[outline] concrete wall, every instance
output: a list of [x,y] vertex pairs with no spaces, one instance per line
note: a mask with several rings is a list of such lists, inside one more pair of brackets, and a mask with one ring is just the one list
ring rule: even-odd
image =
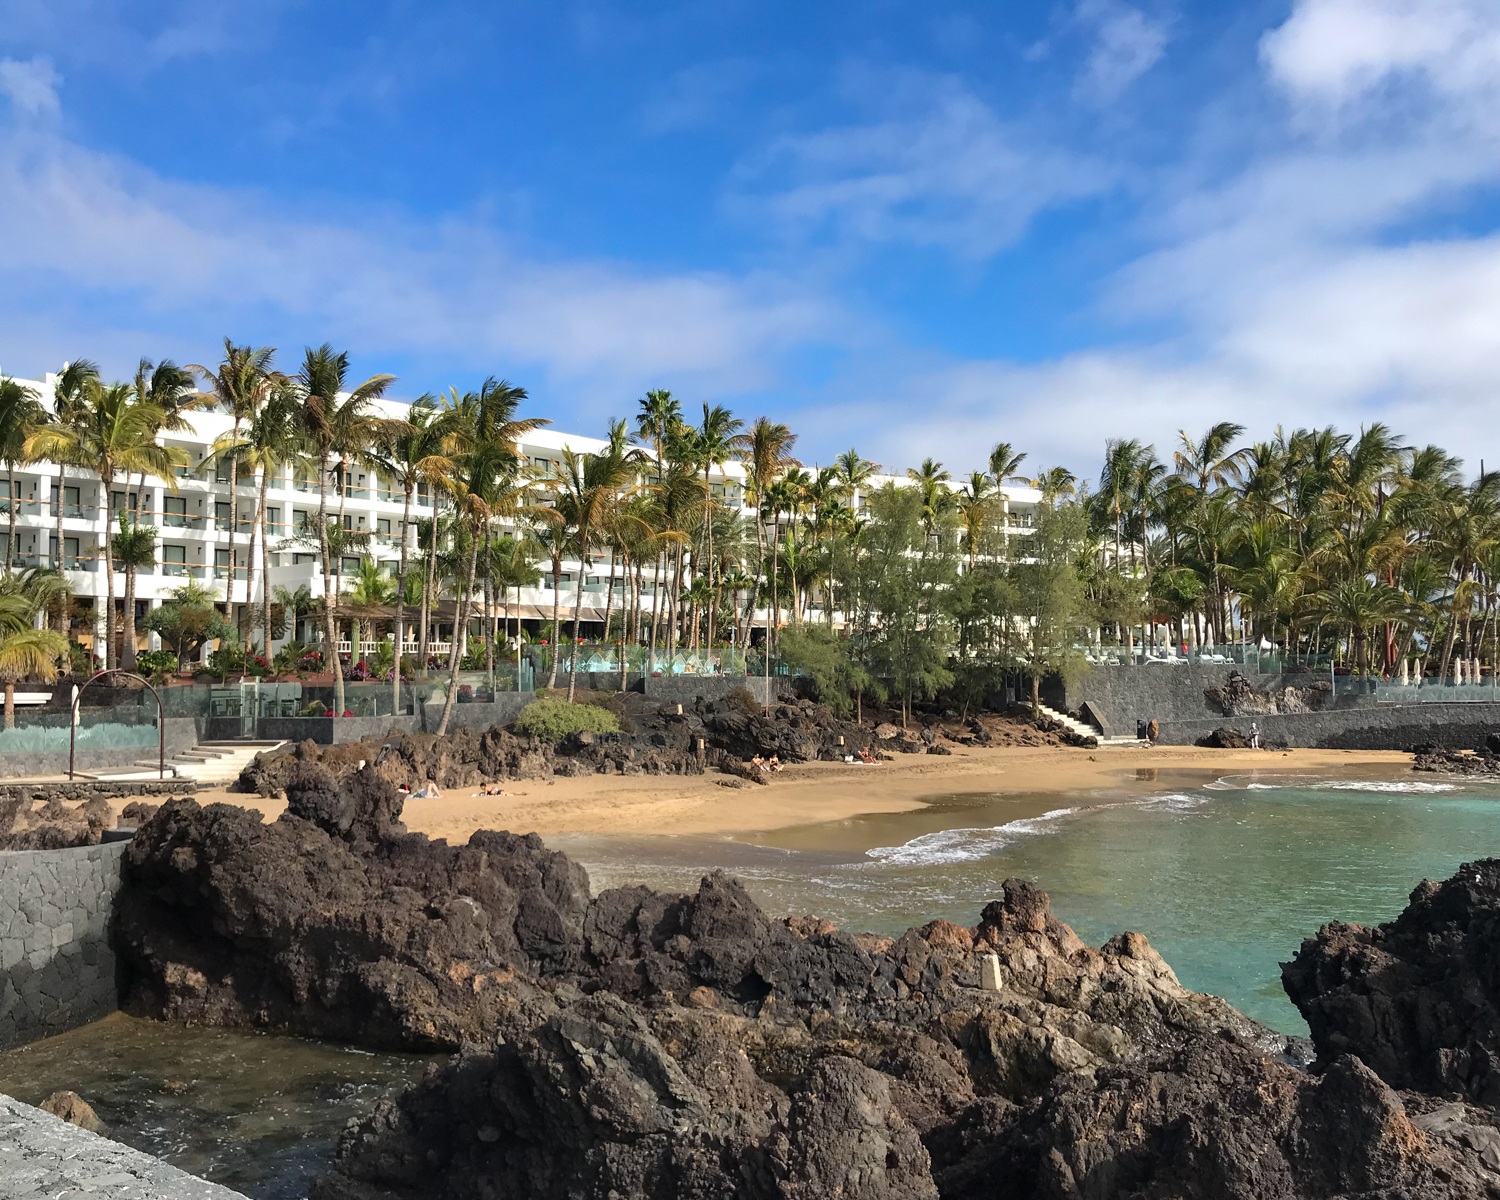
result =
[[118,841],[96,846],[62,850],[0,852],[0,1049],[98,1020],[117,1008],[116,966],[107,931],[114,901],[121,882],[121,863],[128,841]]
[[[256,723],[257,739],[299,742],[310,739],[320,745],[344,744],[366,738],[381,738],[391,733],[434,732],[441,720],[442,706],[440,702],[423,705],[419,716],[346,717],[291,717],[261,718]],[[462,728],[483,729],[513,721],[520,711],[535,698],[534,692],[500,693],[494,702],[455,703],[448,724],[450,730]],[[239,737],[239,718],[232,718],[233,732],[226,723],[223,733],[214,735],[229,738]]]
[[140,1151],[88,1132],[47,1113],[0,1094],[0,1195],[9,1200],[54,1200],[58,1197],[106,1196],[114,1200],[246,1200],[241,1194],[185,1173]]
[[1275,714],[1161,722],[1160,742],[1187,746],[1223,726],[1248,734],[1252,722],[1258,725],[1264,742],[1282,742],[1297,748],[1409,750],[1418,745],[1433,744],[1452,749],[1479,748],[1488,734],[1500,729],[1500,703],[1471,703],[1391,704],[1368,704],[1323,712],[1300,714]]
[[[1135,736],[1137,721],[1177,722],[1223,718],[1223,714],[1204,697],[1206,688],[1222,686],[1234,672],[1245,675],[1259,691],[1278,690],[1287,686],[1308,687],[1329,677],[1324,673],[1257,674],[1244,666],[1196,664],[1184,665],[1152,665],[1136,667],[1094,667],[1072,686],[1063,690],[1058,680],[1044,691],[1044,700],[1056,706],[1059,701],[1068,709],[1078,709],[1086,700],[1112,728],[1106,731],[1118,736]],[[1339,709],[1374,704],[1373,696],[1356,692],[1356,684],[1346,678],[1338,681],[1348,691],[1333,698],[1333,705]]]

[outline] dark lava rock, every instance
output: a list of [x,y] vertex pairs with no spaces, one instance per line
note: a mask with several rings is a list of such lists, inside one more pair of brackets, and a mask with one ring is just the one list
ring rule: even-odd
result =
[[1414,749],[1413,767],[1414,771],[1477,776],[1500,774],[1500,757],[1489,743],[1495,740],[1496,734],[1488,737],[1485,749],[1477,753],[1428,745],[1420,746]]
[[947,1200],[986,1200],[990,1197],[1160,1197],[1285,1200],[1340,1197],[1484,1197],[1500,1184],[1500,1176],[1464,1147],[1463,1136],[1485,1137],[1487,1125],[1466,1120],[1443,1138],[1431,1137],[1415,1124],[1399,1096],[1354,1057],[1339,1058],[1322,1076],[1310,1076],[1222,1038],[1193,1042],[1160,1062],[1105,1069],[1092,1077],[1072,1074],[1025,1108],[985,1100],[926,1138],[940,1194]]
[[[872,731],[834,716],[826,707],[806,700],[776,704],[767,716],[746,691],[719,701],[698,700],[684,705],[657,703],[637,693],[625,693],[611,702],[622,724],[622,733],[571,736],[556,744],[515,734],[500,725],[487,730],[457,729],[440,738],[422,733],[322,747],[308,742],[256,756],[242,771],[237,790],[273,797],[284,791],[300,764],[316,764],[340,780],[368,762],[389,782],[415,789],[430,781],[442,789],[467,787],[484,782],[607,774],[632,775],[697,775],[717,766],[731,770],[757,756],[786,763],[817,760],[838,761],[872,744]],[[919,753],[927,748],[921,740],[904,740],[899,748]]]
[[1442,884],[1425,881],[1412,892],[1407,908],[1392,922],[1372,928],[1333,922],[1304,942],[1293,960],[1282,967],[1283,986],[1306,1020],[1321,1061],[1354,1053],[1390,1085],[1500,1107],[1500,859],[1465,864]]
[[528,1033],[489,1052],[463,1055],[394,1102],[387,1101],[340,1142],[338,1173],[322,1178],[313,1192],[316,1200],[391,1200],[439,1195],[457,1200],[497,1196],[637,1200],[696,1198],[848,1197],[852,1200],[936,1200],[927,1151],[894,1103],[888,1077],[844,1056],[823,1057],[787,1092],[762,1079],[710,1017],[653,1019],[607,993],[576,1002]]
[[1196,744],[1203,747],[1227,749],[1249,749],[1250,745],[1248,736],[1230,727],[1220,727],[1198,740]]
[[287,812],[268,825],[253,811],[218,803],[204,808],[190,800],[170,801],[138,832],[127,852],[113,932],[124,978],[122,1007],[130,1013],[210,1024],[255,1025],[379,1047],[439,1048],[491,1037],[523,1015],[535,991],[525,977],[567,968],[576,956],[589,891],[585,870],[534,837],[481,831],[459,848],[405,832],[399,824],[400,796],[368,767],[349,778],[340,796],[327,774],[306,766],[293,785]]

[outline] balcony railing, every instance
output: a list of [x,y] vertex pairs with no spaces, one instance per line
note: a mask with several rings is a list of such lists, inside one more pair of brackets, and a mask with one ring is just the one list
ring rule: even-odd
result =
[[182,577],[203,580],[205,576],[204,566],[197,564],[191,564],[168,562],[162,564],[162,574],[171,577]]

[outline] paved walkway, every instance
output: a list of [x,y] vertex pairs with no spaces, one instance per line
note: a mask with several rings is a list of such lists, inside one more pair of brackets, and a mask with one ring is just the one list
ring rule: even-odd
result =
[[238,1193],[194,1177],[136,1150],[95,1135],[9,1097],[0,1095],[0,1200],[72,1200],[83,1197],[108,1197],[112,1200],[246,1200]]

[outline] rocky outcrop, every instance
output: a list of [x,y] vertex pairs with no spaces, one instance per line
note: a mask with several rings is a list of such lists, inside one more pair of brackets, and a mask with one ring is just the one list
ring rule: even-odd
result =
[[[244,809],[171,801],[145,825],[130,848],[116,929],[133,1013],[275,1028],[380,1047],[460,1050],[455,1058],[345,1134],[334,1170],[317,1183],[318,1200],[611,1196],[623,1200],[1059,1197],[1483,1197],[1500,1189],[1500,1133],[1489,1110],[1492,1029],[1485,971],[1500,864],[1478,864],[1469,892],[1418,891],[1425,911],[1382,952],[1411,960],[1382,995],[1398,998],[1371,1025],[1410,1009],[1464,1030],[1468,1055],[1445,1055],[1418,1022],[1388,1063],[1365,1057],[1386,1044],[1332,1046],[1328,1027],[1345,1014],[1361,1027],[1358,1004],[1334,1005],[1323,1029],[1309,1010],[1322,1059],[1314,1074],[1288,1064],[1288,1043],[1216,999],[1187,991],[1142,935],[1126,933],[1092,949],[1054,915],[1044,891],[1009,879],[971,927],[938,920],[895,937],[850,933],[813,917],[772,918],[733,879],[716,873],[686,894],[618,887],[591,898],[583,870],[531,837],[482,832],[458,848],[405,832],[399,794],[370,762],[342,783],[305,760],[288,779],[288,811],[270,825]],[[1416,1070],[1428,1060],[1463,1072],[1461,1091]],[[1367,958],[1346,973],[1359,982],[1378,977],[1383,965]],[[999,986],[980,987],[981,956],[995,955]],[[1463,1094],[1472,1104],[1400,1088]]]
[[[617,734],[576,734],[556,744],[517,735],[500,726],[482,731],[459,729],[440,737],[418,734],[325,747],[309,742],[255,757],[243,770],[236,787],[241,791],[270,796],[282,794],[296,765],[313,762],[340,779],[369,762],[391,783],[416,789],[430,781],[442,788],[458,788],[486,782],[600,774],[639,775],[696,775],[716,766],[745,762],[757,756],[788,762],[841,759],[868,746],[873,741],[871,730],[835,717],[827,708],[806,700],[777,704],[768,716],[745,691],[719,701],[662,704],[632,692],[614,699],[623,730]],[[929,743],[914,737],[891,747],[926,752]]]
[[71,807],[65,804],[60,796],[54,794],[39,805],[31,796],[23,792],[0,798],[0,850],[51,850],[100,844],[104,831],[114,828],[115,819],[108,802],[100,796]]
[[[1500,748],[1487,743],[1486,747],[1477,752],[1454,750],[1429,745],[1416,747],[1414,751],[1413,770],[1422,772],[1476,776],[1500,775]],[[1496,735],[1491,735],[1489,741],[1493,741]]]
[[1155,1062],[1108,1068],[1092,1076],[1070,1075],[1026,1108],[982,1101],[927,1138],[936,1183],[944,1200],[985,1200],[998,1194],[1022,1197],[1201,1197],[1282,1200],[1363,1196],[1448,1198],[1488,1196],[1500,1182],[1500,1175],[1465,1143],[1493,1132],[1483,1121],[1462,1120],[1436,1137],[1424,1131],[1397,1094],[1352,1056],[1339,1059],[1321,1076],[1311,1076],[1227,1039],[1201,1039]]
[[401,796],[366,766],[340,787],[323,771],[303,763],[289,790],[289,810],[269,825],[250,809],[180,800],[167,803],[138,833],[127,853],[114,934],[124,975],[123,1008],[132,1013],[209,1024],[254,1025],[382,1047],[440,1048],[491,1038],[514,1022],[526,1023],[536,975],[568,966],[576,955],[589,893],[584,869],[530,837],[481,831],[458,848],[405,832],[399,823]]
[[1500,1107],[1500,885],[1500,859],[1465,864],[1443,884],[1425,881],[1412,892],[1408,906],[1394,921],[1372,928],[1333,922],[1306,941],[1282,971],[1285,990],[1306,1019],[1321,1060],[1353,1053],[1393,1086]]
[[108,1128],[89,1103],[73,1091],[57,1091],[45,1098],[38,1106],[41,1110],[98,1136],[108,1136]]
[[1204,688],[1204,696],[1210,706],[1226,716],[1246,716],[1262,714],[1289,714],[1320,711],[1333,694],[1332,684],[1326,680],[1315,680],[1302,687],[1291,685],[1263,690],[1258,689],[1247,677],[1237,671],[1231,671],[1224,683]]

